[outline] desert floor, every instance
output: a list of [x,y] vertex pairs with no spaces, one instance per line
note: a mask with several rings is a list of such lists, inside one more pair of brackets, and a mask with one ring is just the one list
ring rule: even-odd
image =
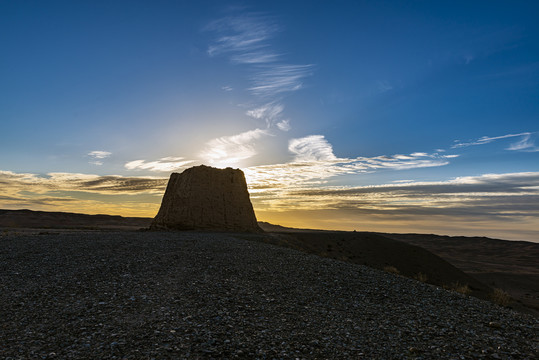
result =
[[265,243],[257,235],[175,232],[121,232],[48,231],[37,233],[13,233],[0,237],[0,320],[0,357],[7,358],[139,359],[144,358],[385,358],[399,359],[422,358],[481,358],[532,359],[537,357],[539,321],[533,316],[520,313],[465,295],[361,265],[323,257]]

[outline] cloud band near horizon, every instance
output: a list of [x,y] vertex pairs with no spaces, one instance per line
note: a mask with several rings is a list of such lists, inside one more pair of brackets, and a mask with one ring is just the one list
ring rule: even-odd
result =
[[[539,231],[539,172],[525,172],[462,177],[436,182],[401,182],[374,186],[344,187],[326,186],[322,183],[315,188],[308,182],[303,182],[303,186],[282,187],[278,182],[269,187],[267,183],[260,184],[247,175],[253,205],[261,221],[280,221],[282,225],[305,227],[310,223],[305,214],[312,214],[311,227],[318,214],[324,213],[327,223],[319,222],[318,229],[325,224],[328,228],[337,229],[340,220],[342,230],[360,227],[353,224],[364,224],[369,219],[368,229],[372,231],[385,231],[375,226],[389,226],[399,231],[406,232],[437,228],[439,233],[465,234],[473,228],[476,235],[481,227],[485,235],[496,236],[496,231],[503,231],[505,238],[536,241]],[[4,191],[0,198],[0,209],[18,209],[22,206],[36,210],[80,212],[93,214],[106,213],[116,215],[153,217],[157,211],[168,179],[59,173],[52,173],[45,176],[34,174],[0,171],[0,178]],[[246,174],[255,172],[259,169],[247,168]],[[298,216],[295,224],[292,215]],[[513,229],[513,235],[509,234],[509,229]],[[302,174],[303,168],[297,167]]]

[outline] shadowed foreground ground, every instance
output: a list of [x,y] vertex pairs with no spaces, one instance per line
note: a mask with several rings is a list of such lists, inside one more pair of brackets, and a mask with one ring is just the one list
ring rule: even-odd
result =
[[533,310],[535,315],[539,316],[539,244],[525,241],[508,241],[478,237],[453,237],[424,234],[383,234],[384,236],[422,247],[443,258],[488,286],[502,288],[520,303]]
[[522,315],[483,301],[359,265],[347,263],[221,234],[130,232],[63,232],[55,234],[0,237],[0,320],[0,357],[5,358],[189,358],[425,358],[456,358],[460,355],[473,358],[531,359],[537,357],[539,321],[531,316]]

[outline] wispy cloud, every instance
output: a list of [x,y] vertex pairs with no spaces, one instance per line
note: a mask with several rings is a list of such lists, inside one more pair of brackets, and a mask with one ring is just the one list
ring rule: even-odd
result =
[[382,93],[393,90],[393,87],[388,81],[384,80],[380,80],[378,81],[377,82],[377,88],[378,92]]
[[255,141],[263,135],[268,135],[272,127],[285,132],[291,129],[290,119],[283,117],[284,106],[282,96],[286,93],[297,91],[303,87],[303,80],[312,73],[313,65],[302,65],[288,64],[283,61],[283,55],[273,49],[271,42],[275,35],[283,30],[275,17],[262,13],[246,13],[228,16],[212,22],[204,29],[213,32],[217,35],[213,42],[208,46],[208,54],[213,57],[218,56],[226,56],[233,64],[245,66],[249,76],[250,86],[246,89],[256,98],[256,102],[264,101],[263,105],[256,105],[247,111],[246,115],[265,122],[267,130],[258,129],[231,136],[217,138],[209,141],[206,148],[200,156],[213,163],[223,163],[232,164],[253,156],[257,153],[255,149]]
[[302,79],[312,74],[313,65],[299,65],[282,63],[282,56],[273,50],[270,40],[278,33],[283,30],[275,17],[260,13],[246,13],[222,18],[212,22],[205,29],[218,35],[208,49],[208,55],[213,56],[223,55],[228,57],[233,63],[247,65],[252,75],[251,80],[253,85],[248,89],[255,95],[267,98],[286,92],[296,91],[302,88]]
[[[468,235],[475,234],[514,239],[537,239],[539,220],[539,172],[491,174],[455,178],[447,181],[429,182],[417,182],[409,180],[397,183],[358,187],[334,186],[309,187],[279,190],[275,188],[261,189],[252,193],[253,204],[259,213],[268,214],[282,219],[302,217],[313,226],[317,228],[357,228],[374,231],[424,231]],[[313,221],[320,213],[323,218]],[[281,212],[288,215],[278,216]]]
[[146,170],[164,172],[178,171],[184,169],[188,166],[193,164],[195,161],[191,160],[187,160],[182,157],[165,157],[155,161],[137,160],[131,161],[125,164],[124,167],[129,170]]
[[56,211],[63,211],[93,214],[115,214],[127,216],[154,216],[157,211],[168,180],[168,178],[147,177],[128,177],[115,175],[103,176],[88,174],[66,173],[51,173],[44,175],[29,173],[17,173],[9,171],[0,171],[0,183],[3,191],[0,197],[0,209],[15,209],[28,208],[33,210]]
[[278,55],[274,54],[267,49],[269,45],[267,41],[273,37],[281,28],[273,17],[259,13],[248,13],[238,15],[225,17],[214,21],[207,25],[205,30],[215,32],[219,35],[208,49],[208,55],[215,56],[225,54],[230,55],[231,60],[237,63],[244,64],[271,62],[278,59]]
[[237,162],[251,157],[257,154],[254,145],[254,141],[264,136],[270,135],[269,130],[256,129],[230,136],[224,136],[211,140],[206,144],[206,148],[201,152],[200,157],[211,164],[217,164],[221,165],[226,164],[233,164]]
[[288,119],[284,119],[276,123],[277,128],[282,131],[289,131],[291,128],[290,123]]
[[275,102],[271,102],[258,107],[247,111],[246,115],[256,119],[264,120],[268,128],[280,120],[284,107],[282,104]]
[[279,102],[273,101],[251,109],[246,111],[246,115],[252,118],[263,121],[266,125],[266,129],[256,129],[243,132],[239,134],[229,136],[225,136],[213,139],[206,143],[206,148],[199,154],[203,160],[210,162],[210,164],[233,165],[241,161],[249,158],[257,154],[255,141],[264,136],[272,136],[271,129],[275,126],[282,131],[287,131],[291,128],[288,119],[282,119],[282,113],[285,106]]
[[313,65],[276,65],[263,68],[253,76],[253,86],[248,89],[255,95],[266,98],[274,96],[282,93],[300,90],[303,86],[302,80],[306,77],[312,74]]
[[292,139],[290,140],[288,148],[291,153],[295,155],[294,162],[306,162],[329,161],[336,160],[336,156],[333,153],[333,149],[330,143],[325,138],[323,135],[312,135],[307,137]]
[[[353,187],[331,187],[319,189],[309,189],[292,192],[293,194],[310,195],[318,195],[345,197],[361,195],[386,193],[392,196],[399,196],[404,195],[411,198],[423,197],[428,195],[432,200],[441,195],[462,195],[478,197],[489,196],[522,196],[535,195],[539,196],[539,172],[524,172],[519,173],[485,174],[477,176],[468,176],[458,177],[444,181],[432,181],[420,182],[412,180],[402,180],[389,184]],[[395,197],[396,204],[402,202]]]
[[510,145],[507,149],[508,150],[516,151],[535,152],[539,151],[539,147],[535,145],[535,139],[532,138],[532,135],[536,135],[536,133],[529,133],[527,134],[522,136],[522,138],[518,141]]
[[358,174],[380,170],[402,170],[429,167],[443,166],[449,163],[446,156],[437,154],[417,153],[406,155],[379,156],[375,157],[339,158],[333,152],[332,146],[323,135],[312,135],[307,137],[291,139],[289,143],[289,151],[294,158],[288,163],[256,166],[244,169],[251,189],[255,191],[287,191],[291,189],[310,187],[318,187],[327,185],[329,179],[342,175]]
[[16,173],[9,171],[0,171],[0,182],[3,186],[4,194],[12,196],[21,192],[25,193],[46,194],[57,191],[74,191],[89,192],[101,194],[117,194],[158,193],[163,191],[167,182],[167,178],[143,177],[127,177],[115,175],[103,176],[90,174],[68,173],[50,173],[43,175],[28,173]]
[[254,51],[256,52],[251,52],[240,54],[232,55],[231,58],[232,61],[239,64],[261,64],[274,62],[279,61],[280,55],[271,53],[266,53],[262,51]]
[[89,153],[87,155],[97,159],[101,159],[109,157],[113,153],[106,151],[99,151],[95,150],[97,151],[92,151]]
[[490,143],[498,140],[510,138],[521,137],[528,137],[533,133],[527,132],[523,133],[513,134],[509,134],[498,136],[492,137],[484,136],[476,140],[472,140],[467,142],[461,142],[460,140],[456,140],[454,145],[451,146],[452,149],[473,146],[482,145]]
[[99,166],[104,164],[101,160],[109,157],[113,154],[111,152],[99,150],[95,150],[88,153],[87,155],[91,160],[88,162],[91,164]]
[[477,176],[463,177],[437,182],[417,182],[411,181],[373,186],[347,187],[326,187],[279,191],[273,189],[254,193],[252,197],[257,214],[264,214],[274,219],[280,219],[276,223],[287,224],[287,219],[303,219],[305,227],[340,229],[359,229],[368,231],[415,232],[425,232],[443,234],[491,236],[501,238],[536,241],[539,234],[539,172],[488,174]]
[[33,210],[56,211],[63,211],[93,214],[115,214],[127,216],[154,216],[157,211],[168,180],[167,178],[109,176],[69,173],[50,173],[46,175],[42,175],[27,173],[16,173],[8,171],[0,171],[0,182],[2,186],[2,195],[0,195],[0,209],[15,209],[28,208]]
[[[306,222],[304,226],[345,229],[349,227],[375,231],[426,231],[433,232],[488,235],[516,239],[537,239],[539,220],[539,172],[509,173],[459,177],[444,181],[421,182],[410,180],[404,180],[373,186],[330,186],[322,181],[315,183],[318,171],[328,171],[321,177],[342,174],[347,163],[336,163],[344,159],[338,159],[333,161],[304,163],[293,163],[249,168],[245,169],[253,203],[258,214],[284,214],[284,220],[303,215]],[[12,209],[29,208],[37,210],[119,214],[134,216],[155,216],[168,178],[108,176],[70,173],[52,173],[45,175],[0,171],[2,190],[0,197],[0,208]],[[381,161],[390,163],[394,157],[384,157]]]

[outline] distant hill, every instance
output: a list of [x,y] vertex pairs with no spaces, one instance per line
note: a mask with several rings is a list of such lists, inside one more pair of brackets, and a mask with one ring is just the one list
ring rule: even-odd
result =
[[262,241],[299,250],[310,253],[343,261],[359,264],[386,271],[390,269],[404,276],[417,279],[423,275],[423,281],[431,284],[450,288],[459,285],[469,285],[470,294],[483,299],[487,299],[493,290],[489,287],[471,276],[466,274],[440,257],[420,247],[386,237],[379,234],[360,232],[318,231],[302,231],[298,232],[274,232],[269,236],[264,237]]
[[[510,307],[539,316],[539,265],[536,261],[539,257],[539,243],[523,241],[512,241],[480,237],[446,236],[431,234],[401,234],[312,230],[289,228],[262,222],[259,227],[268,232],[279,233],[282,240],[273,239],[283,245],[350,262],[364,264],[378,269],[390,264],[398,269],[403,275],[414,277],[414,272],[420,271],[420,260],[423,254],[402,245],[411,245],[427,250],[431,254],[436,255],[473,279],[472,294],[481,298],[488,298],[492,288],[499,288],[507,292],[515,301]],[[427,275],[427,282],[439,285],[447,283],[451,278],[472,285],[470,281],[444,266],[435,265],[432,260],[427,268],[431,275]],[[482,285],[478,287],[475,281],[479,281]],[[440,273],[433,276],[432,271]],[[445,268],[449,271],[438,271]],[[398,243],[391,242],[397,239]]]
[[506,291],[519,303],[534,310],[534,314],[539,315],[539,243],[524,241],[509,241],[482,237],[444,236],[429,234],[381,234],[387,237],[421,247],[441,257],[473,277],[494,288],[500,288]]
[[148,228],[151,222],[152,218],[131,217],[127,217],[107,215],[91,215],[74,213],[56,212],[35,211],[23,209],[25,210],[0,210],[0,227],[15,228],[34,228],[57,229],[103,229],[134,230],[141,228]]

